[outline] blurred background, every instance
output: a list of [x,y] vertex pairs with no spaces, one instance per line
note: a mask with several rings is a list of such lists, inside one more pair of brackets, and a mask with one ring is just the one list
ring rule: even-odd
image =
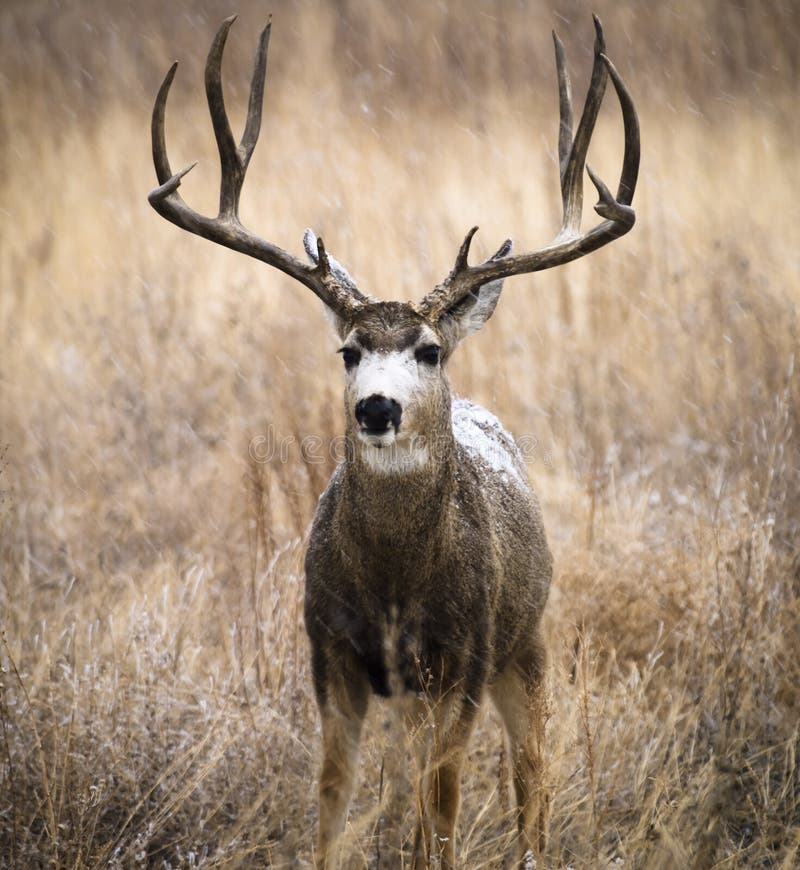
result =
[[[268,14],[274,15],[262,133],[243,191],[241,217],[254,232],[299,255],[304,227],[312,226],[365,290],[383,299],[419,298],[448,273],[466,229],[479,223],[474,256],[488,256],[509,235],[520,251],[547,244],[561,224],[556,148],[558,110],[551,29],[565,42],[577,107],[583,99],[592,62],[592,10],[602,17],[609,54],[633,93],[643,130],[635,231],[579,263],[508,282],[494,318],[449,364],[455,390],[488,406],[524,442],[557,565],[548,614],[552,694],[548,752],[552,810],[547,861],[553,866],[794,866],[800,849],[800,782],[796,761],[800,699],[800,386],[797,373],[800,288],[800,184],[797,159],[800,8],[789,0],[683,2],[321,2],[47,2],[7,0],[0,10],[0,683],[0,851],[10,867],[310,866],[319,739],[302,618],[302,559],[313,508],[335,463],[327,446],[342,430],[340,363],[316,298],[278,272],[182,232],[155,215],[145,198],[155,183],[149,137],[151,104],[171,60],[181,60],[167,110],[167,141],[173,169],[199,161],[181,191],[197,210],[215,214],[220,173],[202,86],[206,52],[220,20],[238,11],[223,68],[233,130],[243,125],[256,38]],[[514,822],[500,730],[487,710],[466,771],[458,844],[466,867],[503,867]],[[348,866],[390,866],[389,830],[402,846],[412,820],[407,782],[394,792],[382,783],[394,725],[374,710],[344,849]],[[623,158],[621,113],[609,89],[588,160],[614,190]],[[592,225],[594,190],[587,184],[584,227]]]

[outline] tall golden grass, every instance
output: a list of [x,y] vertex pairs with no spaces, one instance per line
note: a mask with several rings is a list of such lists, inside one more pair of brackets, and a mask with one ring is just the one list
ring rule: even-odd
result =
[[[185,196],[200,209],[214,211],[218,170],[202,95],[202,61],[227,3],[115,3],[6,3],[0,11],[0,458],[0,856],[9,868],[308,866],[316,813],[314,788],[319,740],[302,619],[302,557],[312,510],[334,462],[326,447],[341,429],[340,374],[317,302],[287,278],[171,228],[150,210],[149,110],[171,56],[182,58],[167,117],[172,165],[202,161],[185,183]],[[797,167],[798,13],[793,3],[594,4],[604,20],[610,53],[636,95],[644,134],[635,232],[579,264],[510,282],[492,322],[452,360],[454,387],[493,409],[526,444],[557,565],[547,620],[551,653],[548,781],[553,795],[547,866],[793,867],[800,858],[800,779],[797,762],[800,703],[800,387],[797,374],[800,226]],[[314,226],[363,287],[383,298],[419,297],[447,272],[464,231],[475,222],[486,253],[510,233],[522,248],[543,244],[557,227],[556,96],[549,28],[564,36],[580,95],[590,60],[592,30],[588,4],[276,2],[264,131],[245,189],[242,217],[259,233],[296,252],[305,225]],[[486,712],[466,770],[458,846],[466,868],[500,867],[514,827],[498,723]],[[381,772],[391,766],[394,726],[375,705],[345,843],[353,866],[385,864],[393,801]],[[229,111],[241,122],[256,31],[266,10],[247,0],[226,57]],[[621,122],[610,98],[595,136],[591,162],[611,182],[620,164]]]

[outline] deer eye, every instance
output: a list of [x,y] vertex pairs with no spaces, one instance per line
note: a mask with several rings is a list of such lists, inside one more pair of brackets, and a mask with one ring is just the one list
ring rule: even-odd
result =
[[440,346],[433,344],[421,347],[417,350],[415,355],[418,362],[424,363],[428,365],[434,366],[438,364],[440,355]]
[[344,347],[339,350],[342,355],[346,371],[349,370],[357,366],[361,359],[361,352],[355,348],[349,347]]

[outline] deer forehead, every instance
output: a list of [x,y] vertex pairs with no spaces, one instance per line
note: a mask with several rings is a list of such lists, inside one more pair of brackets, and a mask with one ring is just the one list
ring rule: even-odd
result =
[[420,341],[439,341],[432,324],[417,312],[409,303],[391,301],[373,303],[362,307],[351,322],[351,328],[346,338],[346,342],[354,342],[362,349],[370,351],[383,350],[402,350]]
[[372,326],[364,325],[355,327],[346,337],[344,345],[356,348],[366,355],[373,354],[386,357],[392,354],[403,354],[410,352],[421,346],[440,343],[440,339],[431,327],[423,323],[411,323],[413,324]]

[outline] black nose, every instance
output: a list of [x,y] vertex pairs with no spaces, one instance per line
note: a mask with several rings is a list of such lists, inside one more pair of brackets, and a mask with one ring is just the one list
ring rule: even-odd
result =
[[396,432],[399,428],[402,412],[401,406],[395,400],[379,395],[373,395],[365,399],[360,400],[355,406],[355,416],[362,428],[370,432],[383,433],[393,426]]

